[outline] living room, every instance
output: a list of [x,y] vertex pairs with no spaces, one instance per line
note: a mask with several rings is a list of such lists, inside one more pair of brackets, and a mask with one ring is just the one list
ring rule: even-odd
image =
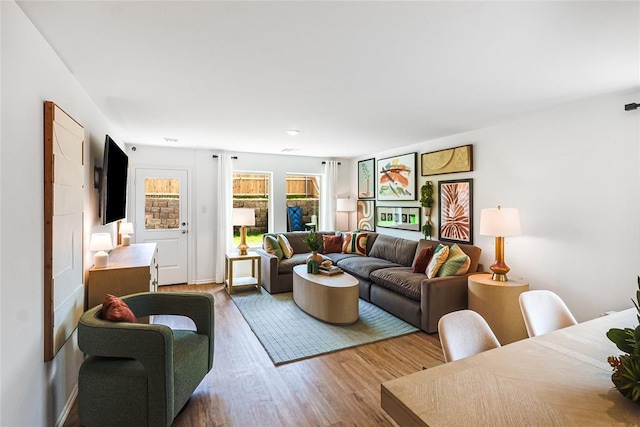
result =
[[[61,422],[73,397],[83,357],[74,334],[51,362],[43,362],[43,249],[42,101],[53,100],[85,127],[85,245],[92,232],[105,231],[115,234],[114,225],[99,226],[97,192],[93,187],[93,166],[100,160],[105,134],[111,134],[131,156],[131,165],[184,166],[192,175],[194,255],[189,283],[208,283],[215,277],[213,241],[216,233],[212,217],[217,202],[212,187],[216,170],[213,154],[228,153],[237,156],[233,167],[243,171],[267,170],[273,173],[275,187],[283,183],[287,171],[323,175],[322,160],[340,160],[337,193],[356,197],[358,160],[377,159],[414,152],[420,154],[464,145],[473,144],[473,171],[437,177],[433,180],[473,178],[474,182],[474,217],[478,225],[480,209],[499,205],[519,208],[523,235],[507,239],[507,261],[514,275],[526,277],[533,289],[549,289],[559,293],[580,322],[631,306],[640,255],[640,148],[640,122],[637,111],[624,111],[625,104],[640,102],[640,11],[637,2],[610,2],[588,5],[573,2],[552,25],[577,25],[583,12],[586,27],[618,28],[611,40],[594,30],[605,45],[600,47],[583,33],[587,47],[575,61],[593,65],[582,70],[596,83],[573,96],[570,90],[559,95],[553,105],[543,102],[526,111],[493,123],[478,123],[476,128],[400,145],[390,137],[385,149],[363,152],[351,157],[294,156],[235,151],[228,148],[166,148],[127,143],[120,133],[124,125],[107,117],[16,2],[6,1],[1,4],[2,34],[2,79],[1,236],[1,366],[0,425],[54,425]],[[493,237],[480,235],[476,224],[473,243],[483,249],[481,261],[487,267],[493,262]],[[472,102],[479,115],[483,104],[467,96],[468,85],[461,82],[455,98],[445,101],[460,105],[460,114],[470,115],[464,104]],[[562,78],[568,88],[572,77],[541,73],[538,80],[523,82],[533,91]],[[422,233],[385,229],[381,232],[418,241]],[[274,231],[286,230],[285,208],[274,214]],[[517,89],[488,86],[483,89],[487,100],[500,91]],[[290,365],[288,370],[302,376],[315,374]],[[86,251],[83,261],[86,269],[93,264],[92,253]],[[604,59],[599,55],[604,51],[613,52]],[[417,200],[402,205],[419,206]],[[355,214],[351,214],[350,225],[355,224]],[[599,52],[589,58],[589,49]],[[532,63],[540,52],[533,52]],[[597,18],[608,17],[606,24]],[[337,355],[331,361],[341,362]]]

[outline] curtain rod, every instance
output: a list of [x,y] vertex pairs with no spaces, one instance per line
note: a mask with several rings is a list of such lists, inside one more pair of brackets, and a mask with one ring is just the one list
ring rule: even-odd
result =
[[[323,161],[322,163],[323,165],[326,164],[326,161]],[[338,162],[338,165],[341,165],[341,162]]]
[[[213,156],[212,154],[212,158],[216,159],[220,156],[214,154]],[[236,156],[231,156],[231,159],[238,159],[238,157]]]

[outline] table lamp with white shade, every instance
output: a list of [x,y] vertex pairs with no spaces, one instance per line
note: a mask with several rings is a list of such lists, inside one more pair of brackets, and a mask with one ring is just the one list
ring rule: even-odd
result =
[[91,237],[89,248],[90,251],[97,251],[94,255],[94,268],[103,268],[107,266],[108,260],[108,255],[106,251],[113,249],[111,234],[109,233],[93,233]]
[[492,280],[505,282],[508,281],[507,274],[510,270],[504,261],[504,237],[520,235],[521,229],[518,209],[514,208],[503,208],[499,206],[496,208],[482,209],[480,221],[480,235],[495,236],[495,262],[490,268],[493,273]]
[[131,238],[130,234],[133,234],[134,232],[133,224],[129,222],[121,222],[119,230],[119,234],[121,235],[122,241],[122,245],[125,246],[129,246],[131,243]]
[[240,226],[241,241],[238,247],[239,253],[241,255],[247,255],[248,246],[246,243],[246,226],[255,226],[255,210],[251,208],[233,208],[232,215],[232,226]]

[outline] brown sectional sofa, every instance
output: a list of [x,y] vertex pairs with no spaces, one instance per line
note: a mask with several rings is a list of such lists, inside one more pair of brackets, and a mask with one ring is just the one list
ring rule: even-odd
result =
[[[359,296],[415,326],[429,333],[437,332],[437,323],[441,316],[452,311],[467,308],[467,276],[483,270],[479,262],[481,248],[472,245],[459,244],[459,247],[471,258],[471,264],[467,274],[460,276],[437,277],[430,279],[423,273],[413,273],[413,266],[416,257],[422,249],[430,245],[434,247],[441,243],[451,247],[452,243],[433,240],[425,240],[414,241],[368,231],[367,256],[341,253],[322,253],[323,257],[331,260],[342,269],[357,278],[359,285]],[[270,293],[290,292],[293,288],[293,266],[304,263],[310,252],[307,246],[302,240],[308,232],[271,233],[275,237],[279,234],[285,234],[295,252],[291,258],[278,260],[277,256],[267,253],[263,248],[255,251],[261,255],[261,268],[262,286]],[[336,234],[333,232],[320,232],[320,234]]]

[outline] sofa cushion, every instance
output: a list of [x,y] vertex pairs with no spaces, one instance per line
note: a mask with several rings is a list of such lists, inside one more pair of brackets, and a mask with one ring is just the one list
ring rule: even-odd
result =
[[433,255],[434,250],[432,246],[427,247],[422,249],[419,254],[415,257],[412,268],[414,273],[421,273],[425,274],[426,269]]
[[425,272],[428,278],[432,278],[436,277],[437,272],[444,263],[448,257],[449,247],[443,244],[439,244],[434,251],[434,255],[430,261]]
[[265,235],[263,241],[263,246],[266,252],[270,254],[274,255],[280,260],[284,257],[282,250],[276,237],[269,235]]
[[278,242],[282,250],[284,259],[285,258],[291,258],[291,257],[294,253],[294,251],[286,236],[280,233],[277,237]]
[[406,239],[379,234],[370,251],[369,256],[375,257],[387,260],[400,265],[408,267],[411,266],[414,259],[418,242]]
[[292,272],[294,266],[306,263],[306,260],[310,253],[304,253],[302,254],[295,254],[290,258],[283,258],[278,264],[278,273],[288,273]]
[[424,273],[414,273],[412,267],[397,267],[393,268],[386,268],[373,271],[370,276],[373,283],[402,295],[416,301],[421,301],[421,282],[427,278]]
[[364,232],[351,232],[347,233],[343,233],[343,240],[342,253],[351,253],[361,255],[367,255],[366,249],[367,247],[367,243],[368,233]]
[[322,235],[323,240],[323,244],[322,253],[340,253],[342,250],[342,237],[341,233],[336,235]]
[[322,254],[323,257],[332,260],[334,264],[336,264],[340,261],[347,258],[355,257],[359,257],[359,255],[353,254],[347,254],[339,252],[340,253],[330,253]]
[[459,275],[464,275],[468,271],[470,264],[470,257],[464,253],[460,247],[456,243],[450,247],[447,259],[437,272],[437,276],[441,277]]
[[398,267],[401,265],[386,260],[373,257],[361,256],[353,256],[341,260],[337,262],[338,266],[349,273],[368,280],[371,272],[383,268],[394,267]]

